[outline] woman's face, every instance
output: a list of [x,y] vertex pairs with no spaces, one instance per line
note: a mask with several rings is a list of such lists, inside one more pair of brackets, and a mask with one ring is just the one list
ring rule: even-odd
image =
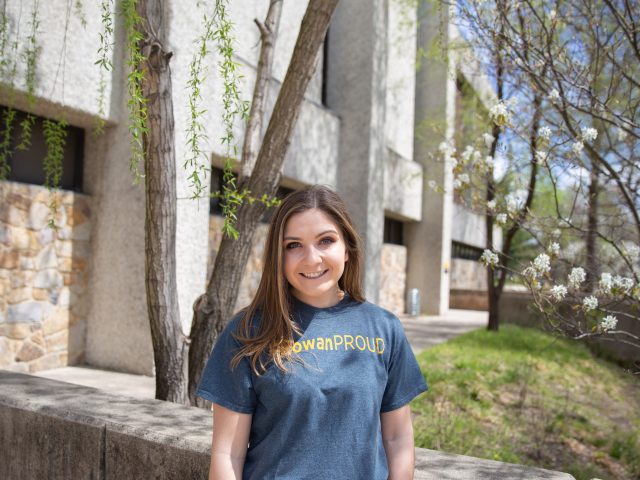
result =
[[338,282],[344,271],[345,263],[348,259],[348,255],[342,232],[338,226],[329,216],[319,209],[310,209],[291,216],[285,225],[283,239],[285,277],[291,286],[291,293],[297,298],[305,303],[316,307],[323,308],[337,304],[340,300]]

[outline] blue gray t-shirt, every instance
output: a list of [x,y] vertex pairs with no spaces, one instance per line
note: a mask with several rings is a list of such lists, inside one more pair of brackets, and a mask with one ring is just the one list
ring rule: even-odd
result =
[[234,411],[253,414],[248,448],[243,471],[243,480],[291,479],[296,480],[326,478],[388,480],[388,467],[381,434],[380,413],[394,410],[410,402],[414,397],[427,390],[427,384],[408,342],[399,319],[391,313],[367,301],[360,304],[346,295],[337,305],[327,308],[317,308],[294,299],[295,311],[294,316],[304,334],[295,340],[293,349],[307,364],[287,363],[290,373],[285,374],[271,363],[265,374],[259,377],[254,374],[246,356],[232,372],[228,364],[241,345],[230,334],[237,329],[241,314],[236,315],[221,333],[209,359],[196,395]]

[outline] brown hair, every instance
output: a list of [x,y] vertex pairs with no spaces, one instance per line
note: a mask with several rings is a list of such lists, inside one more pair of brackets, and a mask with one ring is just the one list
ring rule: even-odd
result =
[[[296,360],[291,349],[293,342],[293,332],[302,333],[292,317],[292,298],[284,272],[283,239],[285,226],[290,216],[312,209],[319,209],[329,216],[341,230],[348,254],[343,274],[338,282],[338,286],[357,302],[365,302],[361,281],[362,257],[362,241],[348,213],[344,202],[338,194],[328,187],[321,185],[310,185],[285,197],[275,212],[268,232],[263,257],[263,273],[255,297],[249,305],[241,310],[242,316],[234,336],[243,346],[230,362],[233,369],[245,357],[249,357],[253,371],[259,376],[266,371],[268,364],[273,361],[276,366],[286,373],[285,361]],[[261,315],[261,320],[255,331],[251,331],[252,320],[259,310]],[[263,354],[267,355],[266,362],[263,362]]]

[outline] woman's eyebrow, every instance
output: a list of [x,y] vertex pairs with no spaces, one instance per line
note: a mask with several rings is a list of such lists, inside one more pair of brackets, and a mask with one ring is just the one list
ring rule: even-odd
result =
[[[334,230],[327,230],[317,235],[316,238],[326,234],[328,233],[332,233],[336,234],[338,233]],[[296,237],[284,237],[283,240],[301,240],[300,238]]]

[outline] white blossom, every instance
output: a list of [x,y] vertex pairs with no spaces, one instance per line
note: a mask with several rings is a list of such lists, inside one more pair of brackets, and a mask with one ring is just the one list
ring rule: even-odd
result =
[[505,200],[508,212],[512,213],[516,211],[518,207],[518,200],[515,195],[514,195],[510,193],[505,196]]
[[601,276],[599,283],[600,290],[604,293],[607,294],[611,293],[611,290],[613,286],[613,278],[611,274],[609,273],[602,273]]
[[461,155],[461,158],[465,164],[466,163],[469,162],[474,152],[474,148],[472,146],[468,145],[465,149]]
[[551,232],[551,236],[554,238],[558,238],[560,237],[562,232],[561,231],[560,229],[556,228]]
[[584,147],[584,146],[583,142],[579,141],[577,141],[572,144],[571,148],[574,154],[579,155],[582,151]]
[[490,148],[493,143],[495,139],[493,135],[489,133],[484,133],[482,136],[486,148]]
[[460,189],[462,186],[463,185],[459,178],[454,178],[453,183],[453,188],[456,190]]
[[448,155],[452,153],[456,150],[446,141],[444,141],[439,144],[438,150],[444,155]]
[[498,265],[499,261],[499,257],[497,253],[491,250],[487,249],[486,248],[480,258],[480,262],[487,266],[493,267],[494,266]]
[[563,299],[567,294],[567,288],[563,285],[556,285],[551,288],[550,292],[554,299],[554,300],[559,301]]
[[548,98],[549,98],[550,101],[555,104],[560,98],[560,94],[558,90],[554,88],[550,93]]
[[463,173],[459,175],[458,178],[462,184],[469,184],[470,182],[470,178],[468,174],[467,173]]
[[616,328],[618,321],[616,317],[612,315],[608,315],[602,319],[601,324],[600,324],[603,331],[608,331],[613,330]]
[[500,225],[505,225],[507,221],[507,215],[504,213],[498,213],[500,214],[496,215],[496,223]]
[[585,312],[590,312],[588,311],[595,310],[598,306],[598,301],[596,297],[594,296],[588,296],[583,299],[583,308]]
[[490,119],[497,125],[502,126],[506,125],[510,121],[511,115],[505,103],[501,101],[492,106],[489,112]]
[[634,282],[633,279],[616,275],[613,279],[613,287],[621,291],[625,294],[629,294],[632,290],[634,286]]
[[547,126],[542,126],[538,131],[538,135],[542,138],[546,140],[549,140],[552,133],[550,128]]
[[548,153],[542,150],[536,150],[535,155],[535,157],[536,163],[540,164],[544,164],[545,161]]
[[557,242],[553,242],[548,246],[547,250],[550,255],[554,256],[558,256],[560,252],[560,246]]
[[497,200],[493,199],[487,202],[487,209],[490,211],[494,211],[496,207],[496,201]]
[[533,260],[533,266],[541,275],[550,271],[550,257],[545,253],[541,253]]
[[595,140],[596,139],[598,135],[598,131],[594,128],[588,127],[582,127],[581,130],[581,134],[583,141],[587,142],[591,142]]
[[492,170],[494,166],[494,159],[492,156],[488,155],[485,159],[485,164],[488,170]]
[[538,274],[537,270],[532,267],[533,266],[528,266],[522,271],[522,275],[528,278],[533,279],[537,278]]
[[555,9],[551,9],[549,13],[549,17],[551,20],[555,19],[556,15],[557,14]]
[[571,270],[568,276],[568,282],[570,286],[577,289],[584,282],[586,278],[586,274],[585,270],[581,267],[576,267]]

